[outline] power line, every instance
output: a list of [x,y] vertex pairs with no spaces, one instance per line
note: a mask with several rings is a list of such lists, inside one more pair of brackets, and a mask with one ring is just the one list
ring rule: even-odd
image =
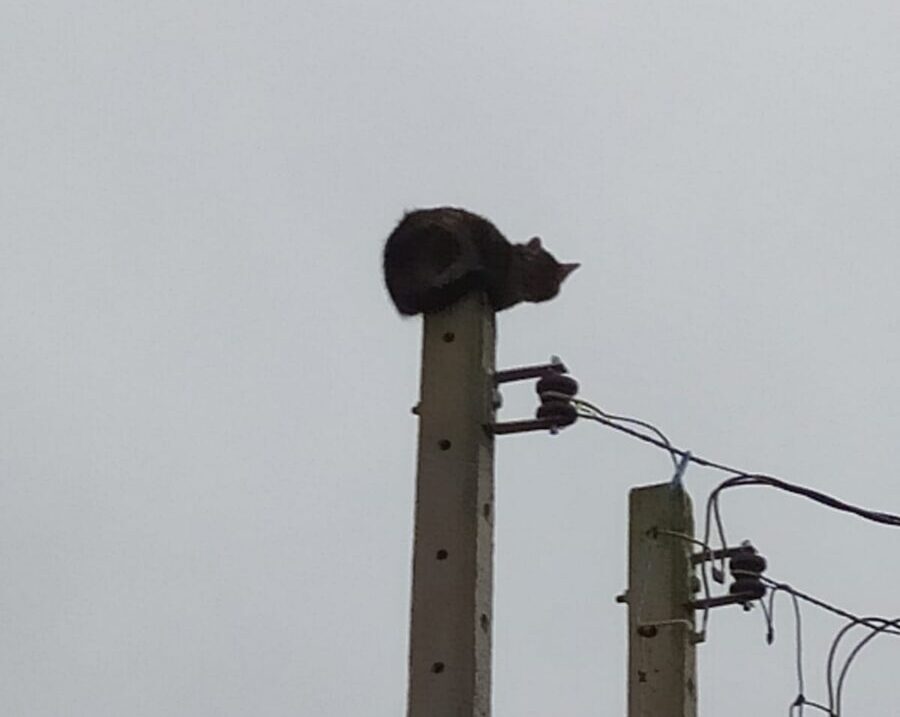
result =
[[[774,641],[774,601],[776,593],[782,590],[791,596],[795,619],[796,667],[798,694],[789,709],[789,715],[803,717],[803,707],[807,706],[823,711],[831,717],[841,717],[843,690],[852,663],[864,647],[881,634],[900,635],[900,620],[881,617],[861,617],[794,588],[787,584],[760,575],[762,581],[770,588],[769,605],[760,599],[767,626],[767,642]],[[710,533],[714,522],[723,551],[727,546],[720,506],[721,492],[730,488],[748,486],[765,486],[803,497],[835,510],[852,514],[869,521],[893,527],[900,527],[900,515],[868,509],[848,503],[828,494],[772,476],[749,472],[695,455],[688,451],[676,448],[664,433],[651,423],[639,419],[609,413],[582,399],[563,397],[576,405],[580,417],[595,421],[662,449],[668,453],[677,467],[679,458],[698,465],[734,474],[714,488],[707,498],[703,541],[690,539],[701,546],[706,554],[711,554]],[[849,621],[836,635],[829,650],[827,662],[828,706],[807,700],[804,693],[802,625],[799,601],[803,600]],[[852,629],[859,626],[866,627],[871,631],[858,641],[844,659],[835,684],[834,664],[838,647],[843,637]],[[646,434],[624,423],[644,428],[654,435]],[[725,556],[721,560],[721,570],[725,572]],[[705,591],[708,597],[709,587],[704,579]],[[707,615],[704,614],[704,634]]]
[[[794,603],[796,634],[796,654],[798,674],[798,695],[791,708],[792,713],[795,707],[802,716],[802,704],[824,709],[830,716],[837,717],[841,714],[841,703],[844,685],[852,662],[865,645],[880,634],[900,635],[900,619],[892,620],[882,617],[861,617],[799,590],[786,583],[776,581],[762,575],[761,580],[771,588],[768,612],[765,603],[761,600],[766,616],[769,633],[766,640],[772,643],[774,612],[773,608],[775,595],[779,590],[790,594]],[[802,647],[801,620],[798,600],[802,600],[849,621],[846,625],[838,631],[829,648],[826,666],[826,678],[828,697],[828,707],[806,700],[802,675]],[[866,627],[872,631],[860,640],[843,661],[835,688],[834,674],[835,670],[834,665],[839,645],[844,636],[855,627]]]
[[[749,472],[695,455],[688,451],[674,447],[672,443],[661,430],[649,422],[638,419],[612,414],[583,399],[564,397],[570,400],[580,409],[579,416],[595,421],[667,451],[676,465],[678,458],[686,459],[695,464],[734,474],[732,478],[723,481],[711,492],[707,499],[703,542],[709,545],[712,522],[715,523],[720,543],[724,549],[727,545],[720,507],[719,498],[722,491],[729,488],[756,485],[768,486],[804,497],[836,510],[850,513],[871,521],[900,528],[900,515],[866,509],[847,503],[827,494],[771,476]],[[626,425],[622,425],[623,421],[640,426],[652,432],[652,436]],[[724,558],[721,558],[720,568],[724,572]]]
[[874,522],[900,528],[900,516],[878,511],[874,511],[850,504],[816,490],[788,482],[775,477],[758,474],[743,474],[723,481],[711,492],[707,499],[705,517],[704,542],[709,543],[712,524],[714,521],[722,548],[727,545],[720,507],[720,495],[723,490],[734,487],[760,485],[774,488],[804,497],[836,510],[850,513]]
[[[796,707],[800,717],[803,715],[803,707],[806,702],[805,693],[805,685],[803,669],[803,649],[801,612],[797,596],[785,590],[791,596],[795,619],[795,643],[796,665],[798,692],[797,697],[791,707],[791,713]],[[767,625],[767,642],[771,645],[774,641],[774,612],[775,598],[780,588],[776,587],[770,591],[768,609],[764,599],[760,598],[760,602]]]
[[[782,590],[798,598],[824,610],[832,613],[849,621],[853,624],[858,624],[874,628],[878,627],[878,622],[884,618],[861,617],[799,590],[787,583],[776,581],[766,576],[761,576],[762,581],[775,590]],[[900,635],[900,630],[890,630],[892,634]]]
[[867,520],[895,527],[900,527],[900,515],[866,509],[840,500],[822,492],[782,480],[771,476],[759,474],[743,474],[724,481],[717,486],[710,495],[710,500],[716,501],[722,490],[733,487],[759,485],[771,487],[802,496],[836,510],[854,514]]
[[[724,471],[735,475],[719,484],[712,492],[709,499],[713,503],[717,503],[719,494],[727,488],[755,485],[765,485],[801,496],[840,511],[852,513],[867,520],[900,528],[900,515],[866,509],[840,500],[822,492],[783,480],[773,476],[746,471],[698,456],[688,451],[674,447],[671,442],[662,431],[652,424],[639,419],[607,413],[592,403],[576,398],[570,400],[583,410],[578,413],[581,417],[593,420],[666,450],[674,458],[685,458],[695,464]],[[656,436],[650,436],[628,426],[621,425],[622,422],[638,425],[652,431]]]
[[[582,417],[598,420],[600,422],[623,431],[635,437],[642,438],[649,438],[645,435],[621,425],[621,423],[628,423],[642,427],[654,433],[658,440],[652,442],[668,451],[676,468],[678,464],[678,457],[683,456],[684,452],[674,449],[671,442],[663,432],[651,423],[642,420],[627,416],[612,414],[604,411],[595,405],[581,399],[565,396],[564,400],[570,401],[579,407],[583,407],[594,413],[590,414],[581,413]],[[552,397],[559,397],[554,391]]]
[[[712,468],[739,475],[744,475],[748,472],[695,455],[686,450],[675,448],[661,430],[649,422],[628,417],[618,416],[604,411],[592,403],[579,398],[565,397],[579,408],[586,409],[579,412],[579,416],[595,421],[649,443],[665,450],[675,457],[683,458],[687,456],[690,462],[706,467]],[[618,421],[624,421],[646,427],[659,437],[649,436],[627,426],[623,426]]]
[[[900,626],[900,619],[891,620],[881,617],[868,617],[846,625],[836,635],[829,650],[827,665],[827,683],[829,698],[829,706],[832,710],[835,717],[840,717],[842,708],[841,704],[844,684],[851,664],[861,650],[871,641],[880,634],[898,634],[896,630],[890,630],[889,628]],[[838,677],[836,690],[834,686],[834,659],[841,639],[852,629],[860,625],[868,627],[872,630],[869,634],[859,640],[855,646],[848,654],[844,661]],[[872,623],[880,623],[876,627]]]

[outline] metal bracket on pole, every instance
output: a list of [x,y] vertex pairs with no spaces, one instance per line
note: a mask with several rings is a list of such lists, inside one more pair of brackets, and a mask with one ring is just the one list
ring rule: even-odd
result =
[[[567,376],[568,369],[557,356],[552,356],[550,363],[502,370],[494,373],[494,381],[497,385],[510,382],[538,378],[537,391],[541,400],[541,406],[537,409],[536,418],[493,423],[488,428],[495,435],[518,433],[540,430],[549,430],[551,434],[557,434],[560,429],[575,422],[578,413],[569,400],[577,393],[578,385],[575,380]],[[499,397],[495,403],[499,406]]]
[[542,377],[547,374],[554,372],[562,374],[568,373],[568,369],[558,356],[552,356],[549,363],[501,370],[494,373],[494,380],[496,384]]

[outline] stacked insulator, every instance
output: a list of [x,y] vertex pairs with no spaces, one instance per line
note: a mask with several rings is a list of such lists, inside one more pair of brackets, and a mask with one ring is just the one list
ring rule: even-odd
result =
[[537,419],[552,419],[557,427],[569,426],[576,421],[577,411],[570,399],[577,393],[578,384],[575,379],[557,372],[548,372],[540,378],[536,385],[536,389],[542,404],[537,408],[536,415]]
[[729,589],[730,594],[737,594],[746,595],[748,600],[757,599],[765,596],[766,588],[760,579],[767,566],[765,558],[757,553],[754,547],[748,545],[737,554],[732,557],[729,563],[730,571],[734,580]]

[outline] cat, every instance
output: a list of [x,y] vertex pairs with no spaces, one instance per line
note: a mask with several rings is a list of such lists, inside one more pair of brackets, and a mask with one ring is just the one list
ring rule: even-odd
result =
[[564,279],[581,265],[577,263],[560,263],[543,247],[538,236],[523,244],[511,244],[489,220],[455,206],[413,210],[406,214],[388,238],[384,249],[383,266],[387,289],[398,311],[405,316],[441,311],[472,291],[485,291],[494,309],[499,311],[523,302],[543,302],[556,296]]

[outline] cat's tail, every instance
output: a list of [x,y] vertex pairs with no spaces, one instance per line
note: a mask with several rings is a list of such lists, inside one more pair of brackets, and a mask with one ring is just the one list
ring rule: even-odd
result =
[[422,210],[408,214],[389,237],[385,247],[384,258],[385,279],[390,296],[402,315],[437,312],[458,300],[465,294],[484,285],[484,279],[481,261],[464,214],[448,208],[437,210]]

